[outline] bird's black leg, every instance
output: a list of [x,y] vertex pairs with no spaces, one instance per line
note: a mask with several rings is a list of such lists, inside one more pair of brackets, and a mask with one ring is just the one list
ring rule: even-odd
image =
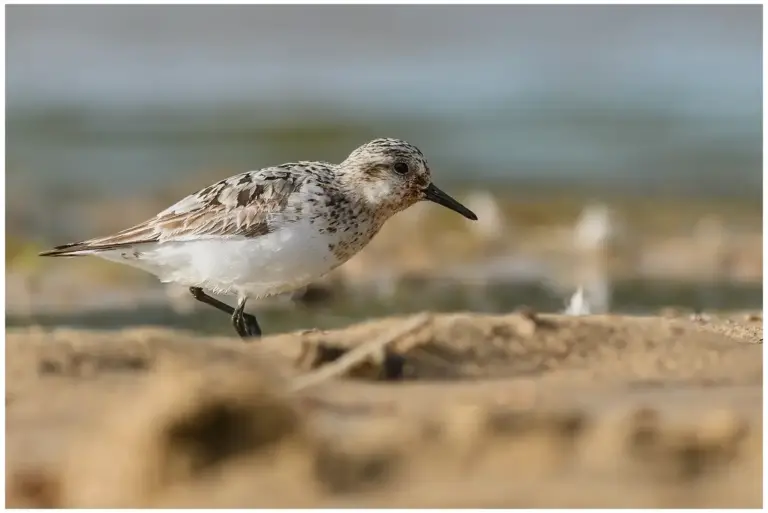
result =
[[234,313],[234,308],[206,294],[201,288],[197,287],[190,287],[190,292],[194,298],[219,310],[230,315]]
[[243,338],[257,337],[261,336],[261,330],[254,315],[244,313],[245,299],[241,299],[237,309],[230,306],[208,295],[200,287],[190,287],[190,292],[194,298],[219,310],[232,316],[232,322],[239,336]]
[[244,297],[239,300],[239,302],[232,315],[232,321],[235,328],[238,333],[242,338],[261,337],[262,333],[259,325],[255,316],[243,312],[247,299]]

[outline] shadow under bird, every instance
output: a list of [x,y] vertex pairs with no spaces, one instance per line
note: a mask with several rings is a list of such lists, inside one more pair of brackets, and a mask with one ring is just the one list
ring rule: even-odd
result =
[[[432,183],[430,169],[421,150],[402,140],[381,137],[356,148],[341,164],[303,161],[242,173],[220,181],[182,199],[145,222],[109,236],[58,246],[39,255],[65,257],[91,255],[135,267],[156,275],[163,282],[187,286],[194,298],[230,315],[235,329],[241,338],[260,337],[261,329],[254,315],[243,313],[247,300],[263,298],[299,289],[341,265],[363,248],[391,216],[423,200],[431,201],[455,211],[471,220],[477,220],[476,215]],[[237,307],[231,307],[206,293],[238,296]]]

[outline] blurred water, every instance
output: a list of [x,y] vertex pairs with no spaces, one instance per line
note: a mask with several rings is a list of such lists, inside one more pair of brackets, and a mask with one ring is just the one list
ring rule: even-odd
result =
[[[538,282],[496,283],[487,288],[474,291],[462,285],[442,286],[418,284],[402,287],[390,298],[378,298],[371,295],[342,294],[308,305],[264,307],[250,305],[247,309],[257,315],[266,333],[270,334],[311,328],[328,329],[339,328],[374,317],[413,314],[427,310],[438,312],[467,311],[504,314],[525,306],[541,312],[562,312],[566,305],[566,299]],[[735,283],[721,282],[702,284],[669,280],[636,280],[619,280],[613,284],[612,314],[658,314],[660,309],[671,306],[696,311],[759,309],[763,303],[761,283]],[[8,315],[6,323],[7,328],[35,325],[48,327],[61,326],[89,329],[118,329],[139,325],[157,325],[197,331],[204,333],[234,336],[227,316],[210,307],[198,306],[193,313],[185,315],[175,312],[166,305],[114,309],[86,310],[76,313],[36,313],[30,316]]]
[[761,50],[761,6],[8,6],[6,41],[7,164],[11,191],[19,177],[37,182],[48,192],[59,191],[66,180],[90,192],[151,190],[207,169],[235,172],[297,159],[342,160],[351,149],[373,136],[405,137],[423,148],[437,174],[465,182],[519,181],[559,185],[565,183],[684,194],[759,195],[762,163]]

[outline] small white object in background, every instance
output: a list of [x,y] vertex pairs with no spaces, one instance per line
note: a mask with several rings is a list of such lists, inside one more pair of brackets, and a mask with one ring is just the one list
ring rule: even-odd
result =
[[584,250],[591,250],[603,248],[610,242],[617,233],[615,224],[610,211],[604,204],[592,204],[586,206],[581,213],[574,229],[574,242],[577,248]]
[[582,315],[587,315],[591,314],[590,306],[585,296],[583,287],[580,286],[570,299],[569,303],[564,312],[567,315],[579,316]]
[[465,203],[468,208],[477,214],[478,220],[470,225],[473,231],[488,240],[497,240],[503,238],[507,225],[506,221],[497,201],[491,193],[485,190],[476,190],[469,193],[465,199]]
[[607,261],[609,247],[616,239],[620,231],[611,210],[605,205],[601,203],[589,204],[584,208],[577,221],[573,233],[574,246],[576,253],[576,281],[579,285],[576,292],[571,297],[565,313],[571,315],[586,315],[604,313],[609,312],[612,292]]
[[609,280],[596,277],[595,279],[579,286],[576,291],[571,297],[567,306],[563,313],[576,316],[581,315],[603,314],[610,312],[610,301],[611,289]]

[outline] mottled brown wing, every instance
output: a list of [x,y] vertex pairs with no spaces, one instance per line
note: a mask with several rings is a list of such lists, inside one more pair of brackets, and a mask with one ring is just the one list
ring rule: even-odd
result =
[[275,214],[282,214],[281,219],[291,222],[293,216],[287,210],[292,195],[298,192],[303,180],[293,174],[283,171],[255,176],[248,174],[240,175],[214,185],[210,191],[203,190],[197,200],[203,205],[191,205],[183,201],[178,203],[177,207],[160,215],[152,222],[159,233],[159,240],[180,240],[188,237],[221,236],[234,236],[255,237],[269,233],[276,229]]
[[256,237],[270,233],[277,228],[278,214],[280,222],[291,222],[298,219],[300,209],[290,212],[291,196],[300,190],[306,176],[277,168],[268,169],[245,173],[223,180],[181,200],[148,221],[109,236],[61,246],[40,254],[44,256],[66,256],[81,252],[103,251],[128,245],[175,240],[179,241],[210,236],[224,237],[231,236]]

